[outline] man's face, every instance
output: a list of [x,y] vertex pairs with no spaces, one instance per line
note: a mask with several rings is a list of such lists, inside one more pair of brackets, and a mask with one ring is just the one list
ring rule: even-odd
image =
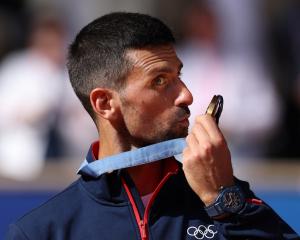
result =
[[129,50],[126,55],[133,65],[132,71],[128,75],[124,89],[120,93],[121,104],[120,108],[123,119],[124,127],[128,130],[130,140],[132,145],[139,147],[179,137],[183,137],[187,136],[189,123],[188,118],[190,114],[188,107],[193,101],[192,95],[181,80],[180,75],[182,64],[176,54],[172,44],[166,46],[136,50]]

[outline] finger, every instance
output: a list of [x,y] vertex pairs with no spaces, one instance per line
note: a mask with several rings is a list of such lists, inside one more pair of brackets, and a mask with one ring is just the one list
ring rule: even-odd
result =
[[197,151],[199,144],[196,138],[193,133],[190,133],[186,138],[187,146],[183,151],[183,163],[187,162],[184,160],[190,159],[190,157],[195,156],[197,153]]
[[201,123],[202,126],[206,131],[212,142],[219,142],[223,140],[224,139],[223,135],[215,121],[215,120],[211,115],[207,114],[205,115],[199,116],[196,118],[196,122]]
[[210,137],[207,131],[204,127],[202,123],[203,122],[196,122],[193,127],[191,133],[193,133],[195,137],[199,144],[203,143],[204,142],[211,142]]
[[193,146],[192,152],[196,158],[204,160],[209,160],[212,156],[215,148],[214,144],[206,131],[202,125],[203,124],[198,123],[193,127],[192,131],[198,143],[196,146]]

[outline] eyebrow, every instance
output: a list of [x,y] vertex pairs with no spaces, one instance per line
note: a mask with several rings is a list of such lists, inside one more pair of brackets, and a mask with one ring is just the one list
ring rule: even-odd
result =
[[[166,66],[161,66],[163,67],[157,67],[149,71],[150,75],[151,74],[158,72],[171,73],[175,72],[174,71],[174,69],[170,67]],[[180,63],[178,67],[178,71],[180,71],[182,69],[183,65],[180,61]]]

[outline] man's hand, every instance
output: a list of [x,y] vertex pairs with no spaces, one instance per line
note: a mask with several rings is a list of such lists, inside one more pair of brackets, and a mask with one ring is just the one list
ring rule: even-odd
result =
[[221,186],[230,186],[234,184],[232,166],[230,153],[223,135],[217,125],[213,117],[207,114],[205,115],[197,116],[196,120],[191,132],[189,134],[186,139],[187,145],[183,152],[183,169],[187,180],[190,186],[193,190],[201,199],[204,203],[207,206],[214,202]]

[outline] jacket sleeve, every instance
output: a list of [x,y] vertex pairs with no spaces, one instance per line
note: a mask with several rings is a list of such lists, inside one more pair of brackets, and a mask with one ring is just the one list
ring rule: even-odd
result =
[[215,220],[215,224],[218,228],[220,233],[224,239],[292,239],[300,239],[293,229],[277,215],[273,209],[261,200],[257,198],[254,194],[250,189],[248,183],[240,180],[236,179],[236,184],[241,187],[246,197],[246,203],[242,210],[237,214],[224,219],[219,220]]
[[9,227],[9,229],[7,234],[5,240],[29,240],[18,226],[14,224],[11,224]]

